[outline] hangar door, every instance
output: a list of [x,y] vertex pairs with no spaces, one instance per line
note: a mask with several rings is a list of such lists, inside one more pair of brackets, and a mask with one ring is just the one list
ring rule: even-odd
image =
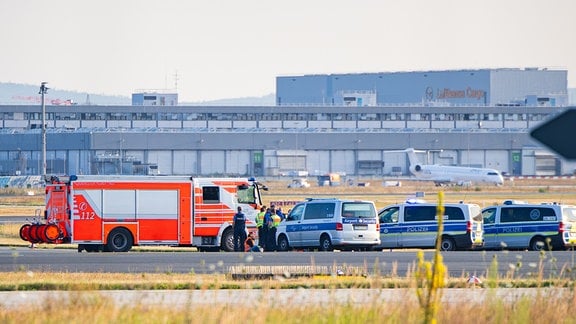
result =
[[306,170],[306,156],[305,151],[295,150],[286,150],[282,151],[277,151],[278,172],[282,173],[288,171],[302,171]]

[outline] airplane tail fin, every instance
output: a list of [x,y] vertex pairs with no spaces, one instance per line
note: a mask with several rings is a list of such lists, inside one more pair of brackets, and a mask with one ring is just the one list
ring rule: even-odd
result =
[[407,153],[409,161],[410,166],[413,167],[419,164],[419,163],[418,159],[416,155],[416,150],[415,152],[414,148],[408,148],[404,151]]

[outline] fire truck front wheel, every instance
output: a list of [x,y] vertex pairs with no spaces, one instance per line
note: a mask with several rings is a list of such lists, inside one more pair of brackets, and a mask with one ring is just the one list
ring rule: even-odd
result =
[[114,252],[126,252],[130,250],[133,244],[133,239],[131,233],[125,228],[120,227],[112,230],[108,236],[108,240],[106,245],[107,251]]
[[234,250],[234,235],[232,227],[229,227],[223,232],[221,240],[221,249],[227,252],[233,252]]

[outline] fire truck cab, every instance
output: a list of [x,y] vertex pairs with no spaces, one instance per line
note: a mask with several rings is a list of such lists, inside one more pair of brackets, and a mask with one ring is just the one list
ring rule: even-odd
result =
[[146,245],[195,246],[201,251],[218,250],[233,251],[233,238],[232,219],[239,205],[247,217],[247,228],[256,227],[255,219],[262,202],[260,191],[268,189],[253,178],[199,178],[184,176],[79,176],[47,178],[46,193],[45,224],[25,224],[20,232],[22,238],[33,243],[77,243],[79,252],[84,250],[91,252],[103,251],[110,252],[125,252],[130,250],[132,246]]

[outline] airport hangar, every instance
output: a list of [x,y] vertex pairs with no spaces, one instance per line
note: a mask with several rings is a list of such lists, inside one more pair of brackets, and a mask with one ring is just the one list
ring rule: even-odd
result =
[[[357,107],[352,110],[348,107],[292,107],[286,111],[280,107],[172,107],[168,113],[166,107],[104,106],[47,106],[47,168],[49,173],[64,174],[136,174],[156,173],[167,174],[272,176],[304,170],[312,174],[332,172],[343,172],[349,175],[376,176],[407,174],[408,161],[404,153],[386,152],[411,147],[428,151],[420,156],[422,161],[436,164],[491,167],[514,175],[553,175],[573,173],[573,164],[558,159],[532,140],[528,134],[529,129],[567,108],[552,107]],[[0,133],[0,172],[5,175],[26,175],[39,174],[41,157],[41,124],[38,106],[0,106],[0,113],[4,116]]]
[[295,105],[375,106],[384,105],[416,105],[439,106],[477,105],[484,106],[508,106],[512,105],[527,106],[564,106],[568,105],[567,71],[533,68],[519,69],[495,69],[401,72],[311,75],[276,77],[276,106]]
[[[419,101],[410,103],[413,95],[401,94],[393,98],[406,97],[403,102],[379,102],[383,96],[376,87],[369,91],[352,83],[337,89],[333,86],[334,104],[307,102],[288,102],[284,99],[277,106],[81,106],[47,106],[47,171],[54,174],[177,174],[211,176],[228,175],[275,176],[305,171],[312,175],[338,172],[359,177],[378,177],[409,174],[407,155],[398,151],[410,147],[425,151],[419,156],[423,163],[488,167],[513,175],[555,175],[574,174],[575,164],[557,157],[529,136],[530,128],[567,109],[567,71],[532,70],[512,70],[516,76],[529,71],[529,75],[514,77],[512,83],[525,84],[521,95],[516,88],[506,97],[499,95],[498,104],[493,99],[502,89],[494,89],[492,83],[473,83],[467,79],[473,74],[492,74],[494,70],[444,71],[446,84],[439,75],[434,81],[423,84]],[[0,175],[37,175],[41,167],[41,106],[14,106],[0,106]],[[287,91],[281,84],[286,77],[278,77],[277,82],[277,97],[288,98]],[[461,84],[453,83],[454,74],[464,74]],[[418,74],[423,72],[412,72],[415,78],[429,78]],[[299,82],[298,77],[290,77],[290,83]],[[359,75],[346,75],[354,79]]]

